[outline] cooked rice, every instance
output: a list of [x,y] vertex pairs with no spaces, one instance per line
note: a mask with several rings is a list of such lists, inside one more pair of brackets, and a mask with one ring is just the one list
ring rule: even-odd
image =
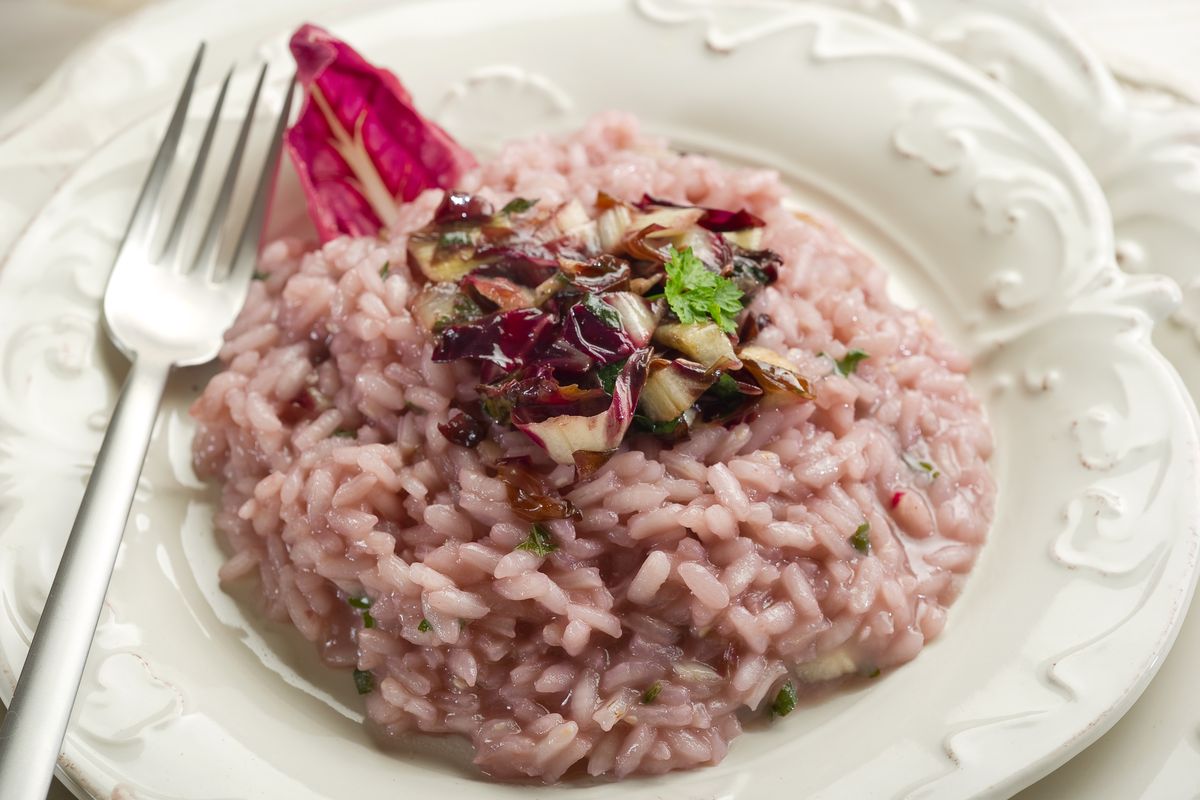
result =
[[[912,659],[940,630],[990,526],[995,487],[985,462],[993,446],[984,414],[966,381],[967,362],[941,337],[927,315],[898,308],[886,297],[886,275],[827,225],[797,218],[780,206],[785,189],[771,171],[729,168],[703,156],[673,154],[624,115],[609,113],[567,138],[538,137],[510,144],[462,187],[502,202],[517,194],[551,204],[576,196],[590,208],[598,189],[631,200],[644,194],[717,208],[746,208],[768,221],[764,245],[782,254],[786,267],[753,306],[772,320],[755,342],[782,352],[812,380],[816,400],[764,411],[747,424],[701,429],[672,447],[646,435],[632,438],[595,476],[570,488],[571,468],[555,467],[551,476],[582,513],[582,521],[549,523],[559,549],[547,558],[515,548],[530,531],[510,510],[504,487],[484,465],[498,455],[528,455],[548,470],[555,466],[522,433],[501,430],[474,451],[450,444],[437,430],[454,404],[475,397],[470,366],[431,362],[432,343],[407,311],[416,287],[405,265],[405,235],[429,221],[441,193],[429,191],[403,209],[389,240],[340,238],[311,253],[298,241],[277,241],[264,251],[262,271],[220,357],[226,365],[194,404],[196,468],[223,484],[216,522],[231,551],[222,580],[258,574],[267,615],[295,625],[331,665],[373,672],[375,689],[364,698],[369,719],[385,737],[413,729],[469,736],[480,768],[493,775],[557,780],[569,772],[618,777],[708,765],[723,759],[746,714],[765,714],[791,667],[801,683],[883,670]],[[297,420],[291,401],[311,386],[334,402],[314,418]],[[849,377],[832,368],[851,348],[871,353]],[[372,629],[347,599],[369,595]],[[869,555],[860,554],[850,539],[869,523]]]

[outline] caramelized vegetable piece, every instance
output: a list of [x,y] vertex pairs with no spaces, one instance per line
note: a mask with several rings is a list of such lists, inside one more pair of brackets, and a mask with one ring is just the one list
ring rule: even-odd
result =
[[474,447],[482,441],[486,434],[486,428],[481,422],[461,411],[454,411],[447,422],[438,425],[438,430],[452,443],[465,447]]
[[457,284],[450,282],[439,282],[425,285],[413,303],[412,312],[418,324],[427,331],[436,332],[449,325],[467,322],[480,316],[482,312],[476,303],[460,291]]
[[505,484],[510,503],[516,515],[527,521],[536,522],[579,517],[580,513],[574,505],[548,488],[542,478],[532,471],[525,460],[503,460],[497,467],[497,477]]
[[766,394],[776,396],[792,396],[798,399],[811,399],[813,396],[809,382],[800,373],[798,368],[783,356],[770,349],[758,346],[749,345],[741,348],[739,355],[746,368],[754,377]]
[[650,364],[648,377],[639,402],[639,408],[648,418],[656,422],[675,420],[695,403],[699,397],[718,379],[700,364],[682,359],[667,360],[657,359]]
[[521,409],[514,410],[513,424],[544,448],[555,461],[562,464],[574,464],[576,451],[601,453],[613,450],[620,444],[631,422],[645,378],[649,355],[649,349],[642,349],[634,353],[628,360],[615,381],[610,405],[604,412],[592,415],[562,415],[548,418],[541,422],[526,422],[520,416]]
[[729,337],[713,322],[693,324],[670,323],[661,325],[655,330],[654,341],[659,344],[676,350],[702,366],[705,370],[724,369],[735,370],[741,368],[741,363],[735,354]]

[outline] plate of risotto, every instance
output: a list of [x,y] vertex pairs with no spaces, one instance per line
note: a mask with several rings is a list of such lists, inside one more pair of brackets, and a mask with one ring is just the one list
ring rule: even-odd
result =
[[[1196,578],[1196,417],[1176,374],[1150,343],[1151,328],[1178,300],[1170,281],[1116,270],[1110,214],[1091,176],[1058,136],[1015,98],[905,34],[822,6],[655,0],[558,5],[469,1],[382,8],[326,28],[306,24],[265,48],[279,78],[294,68],[303,103],[289,130],[268,245],[217,365],[174,377],[63,756],[66,777],[100,797],[325,799],[390,794],[519,797],[633,798],[964,797],[1008,795],[1040,777],[1102,734],[1140,694],[1172,640]],[[165,111],[137,123],[90,157],[23,234],[0,275],[0,440],[6,453],[0,492],[0,693],[9,693],[46,591],[103,410],[122,372],[96,332],[105,263]]]

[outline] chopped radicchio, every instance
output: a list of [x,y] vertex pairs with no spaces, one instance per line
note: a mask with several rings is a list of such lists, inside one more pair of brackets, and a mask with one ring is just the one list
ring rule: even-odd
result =
[[[700,423],[724,423],[746,417],[765,396],[805,399],[807,383],[782,356],[773,358],[746,344],[757,334],[758,319],[744,306],[778,275],[779,256],[747,244],[761,220],[751,214],[673,205],[646,197],[640,205],[625,204],[605,194],[598,201],[602,218],[589,219],[576,201],[552,208],[518,197],[497,213],[484,201],[455,193],[447,194],[431,225],[409,236],[409,259],[439,290],[422,289],[413,313],[435,336],[434,361],[468,360],[478,365],[480,406],[493,424],[519,428],[559,463],[575,465],[578,477],[593,473],[633,430],[674,441]],[[569,511],[521,468],[509,467],[506,473],[512,504],[532,520],[559,518]],[[460,435],[456,427],[447,427],[447,437]],[[743,365],[741,352],[755,357]],[[430,328],[428,319],[446,320]]]

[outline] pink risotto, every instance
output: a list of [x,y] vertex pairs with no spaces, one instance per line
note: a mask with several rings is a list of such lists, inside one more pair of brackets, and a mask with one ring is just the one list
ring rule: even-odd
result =
[[[488,300],[502,311],[511,298],[475,281],[473,312],[426,320],[430,278],[413,258],[414,245],[428,236],[447,207],[446,191],[430,187],[398,206],[382,235],[336,236],[317,249],[289,239],[271,244],[221,355],[224,367],[194,404],[196,466],[222,484],[216,524],[230,550],[222,581],[258,576],[266,615],[291,624],[358,687],[372,728],[384,739],[414,730],[469,738],[478,768],[496,777],[550,781],[586,775],[615,778],[716,764],[750,718],[782,725],[807,690],[836,681],[882,679],[937,635],[985,539],[996,489],[986,464],[993,445],[983,409],[965,379],[969,366],[923,312],[901,309],[887,297],[887,276],[827,222],[788,210],[779,176],[769,170],[729,168],[706,156],[675,153],[625,114],[598,115],[575,134],[510,142],[495,159],[463,170],[454,187],[482,206],[542,222],[569,205],[584,226],[616,206],[644,214],[647,196],[661,209],[696,208],[741,211],[759,233],[732,252],[774,254],[771,276],[744,293],[736,325],[710,304],[712,320],[740,350],[721,363],[653,332],[616,341],[608,389],[568,386],[571,404],[591,407],[606,424],[604,451],[548,429],[547,400],[507,393],[505,414],[495,414],[488,391],[525,367],[451,349],[446,338],[478,333]],[[630,278],[660,322],[686,320],[668,285],[680,272],[639,278]],[[641,357],[630,419],[607,419],[619,404],[620,378]],[[654,376],[682,368],[684,383],[646,405]],[[713,412],[703,401],[724,384],[733,404]],[[579,350],[586,333],[558,332]]]

